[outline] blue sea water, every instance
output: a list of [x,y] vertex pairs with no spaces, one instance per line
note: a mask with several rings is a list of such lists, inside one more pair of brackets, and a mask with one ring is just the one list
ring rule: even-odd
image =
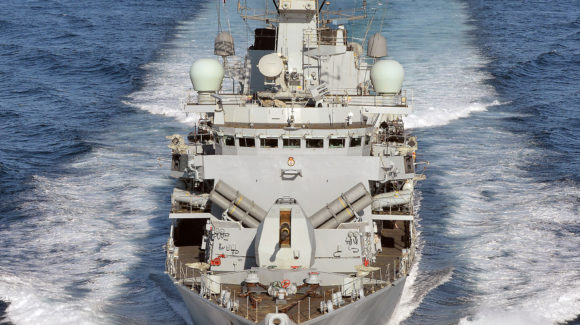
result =
[[[0,323],[29,324],[190,323],[186,311],[163,274],[164,258],[162,247],[170,227],[167,218],[172,181],[169,177],[165,135],[187,132],[194,118],[179,112],[179,102],[188,87],[188,66],[197,58],[211,55],[216,28],[215,2],[175,0],[170,2],[149,0],[82,2],[67,0],[37,1],[4,0],[0,6],[0,188]],[[580,171],[580,8],[577,1],[392,0],[388,2],[385,23],[373,25],[389,39],[389,54],[406,66],[406,87],[414,89],[415,112],[405,120],[420,141],[419,160],[428,160],[427,179],[418,188],[420,256],[392,323],[415,324],[529,324],[574,323],[580,313]],[[239,54],[243,52],[249,36],[247,25],[236,17],[234,2],[227,4]],[[379,12],[386,6],[372,3]]]

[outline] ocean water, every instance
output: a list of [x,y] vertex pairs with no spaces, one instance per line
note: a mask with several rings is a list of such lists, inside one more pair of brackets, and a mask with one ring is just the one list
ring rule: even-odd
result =
[[[26,1],[7,0],[0,2],[0,156],[0,324],[191,324],[182,303],[164,275],[164,243],[170,226],[167,217],[172,180],[168,176],[167,134],[186,133],[196,118],[179,112],[179,104],[188,89],[188,67],[195,59],[210,56],[217,27],[216,2],[178,0],[169,2],[146,0],[83,2],[68,0]],[[580,165],[580,9],[576,0],[547,1],[393,0],[386,3],[369,3],[378,17],[370,32],[381,30],[389,41],[389,55],[406,66],[406,88],[412,88],[416,111],[405,120],[420,140],[419,160],[427,161],[426,180],[418,186],[419,228],[419,258],[391,324],[579,324],[580,304]],[[226,4],[231,25],[240,55],[248,43],[251,26],[236,17],[236,2]],[[353,25],[353,34],[362,36],[365,26]],[[384,24],[377,22],[386,8]]]

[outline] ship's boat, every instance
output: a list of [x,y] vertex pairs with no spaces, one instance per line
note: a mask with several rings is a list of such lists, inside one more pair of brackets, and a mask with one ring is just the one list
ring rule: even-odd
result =
[[275,10],[259,14],[239,3],[238,8],[243,18],[264,21],[266,26],[255,29],[254,40],[243,59],[236,59],[233,34],[220,30],[215,40],[215,58],[200,59],[191,66],[190,74],[193,90],[183,107],[186,112],[199,115],[198,123],[187,136],[170,135],[172,153],[171,174],[177,181],[172,196],[170,235],[166,245],[166,271],[183,298],[195,324],[384,324],[398,303],[414,258],[415,246],[413,191],[415,182],[421,177],[415,173],[417,140],[404,130],[403,117],[412,112],[412,97],[402,88],[404,73],[402,65],[387,56],[386,38],[379,33],[362,40],[349,37],[345,25],[332,25],[333,17],[349,20],[367,19],[366,11],[334,12],[324,7],[329,3],[310,0],[274,0]]

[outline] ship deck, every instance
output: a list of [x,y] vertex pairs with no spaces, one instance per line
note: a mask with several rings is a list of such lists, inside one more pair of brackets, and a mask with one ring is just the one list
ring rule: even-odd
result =
[[[239,300],[239,307],[236,314],[251,321],[259,322],[269,313],[281,312],[286,313],[291,320],[297,323],[304,322],[322,315],[319,307],[321,302],[332,299],[332,294],[341,290],[340,286],[332,286],[304,285],[298,287],[298,293],[287,297],[283,302],[268,295],[267,286],[261,285],[255,292],[243,293],[243,285],[221,284],[221,290],[230,290],[233,298]],[[381,232],[382,251],[376,257],[376,262],[371,265],[380,269],[369,273],[367,277],[369,284],[364,285],[365,296],[371,294],[393,283],[397,278],[399,261],[402,255],[402,250],[405,246],[404,231],[404,221],[395,221],[387,229],[383,228]],[[199,246],[180,246],[177,264],[182,270],[186,269],[185,264],[203,261],[203,252]],[[190,269],[183,272],[177,272],[175,280],[189,288],[199,294],[200,284],[200,272]],[[207,299],[219,305],[219,295],[212,295]],[[344,297],[345,306],[355,301],[350,298]]]

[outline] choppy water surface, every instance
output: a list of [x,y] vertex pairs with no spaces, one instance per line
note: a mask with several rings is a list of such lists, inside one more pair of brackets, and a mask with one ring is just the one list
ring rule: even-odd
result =
[[[164,258],[162,247],[168,232],[167,214],[172,181],[169,177],[165,135],[185,133],[195,118],[179,112],[179,102],[188,87],[188,66],[197,58],[211,56],[216,17],[214,2],[105,1],[84,3],[66,0],[24,2],[7,0],[0,3],[0,138],[0,269],[0,323],[29,324],[190,323],[186,311],[163,274]],[[544,2],[421,0],[410,1],[390,0],[384,24],[374,24],[371,33],[381,28],[389,41],[389,54],[406,66],[406,87],[414,89],[415,113],[405,121],[420,138],[420,160],[428,160],[427,179],[418,187],[420,257],[392,323],[417,324],[546,324],[570,321],[578,317],[580,307],[579,140],[580,72],[580,11],[575,1]],[[235,16],[235,2],[228,5],[238,53],[242,53],[248,39],[248,26]],[[364,35],[364,26],[354,25],[352,33]],[[371,4],[381,12],[383,4]]]

